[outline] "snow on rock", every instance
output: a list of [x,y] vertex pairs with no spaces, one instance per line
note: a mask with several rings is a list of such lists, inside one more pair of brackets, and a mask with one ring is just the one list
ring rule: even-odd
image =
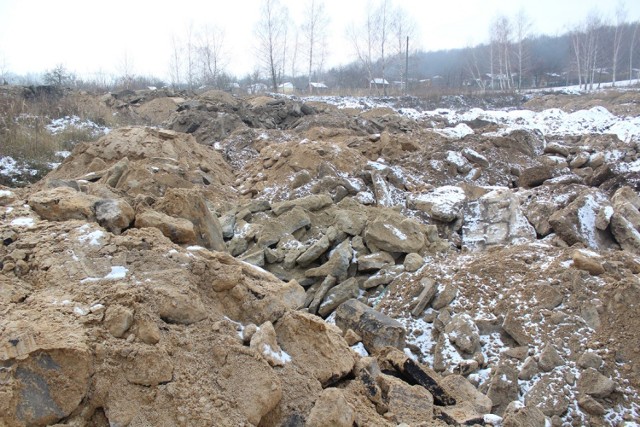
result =
[[25,227],[29,228],[34,226],[35,223],[33,218],[29,217],[20,217],[12,220],[10,223],[11,226],[20,227]]
[[474,134],[474,131],[468,125],[464,123],[460,123],[454,127],[445,128],[436,130],[436,132],[448,138],[455,139],[461,139],[470,134]]
[[466,196],[462,188],[455,186],[443,186],[435,189],[431,192],[424,194],[420,194],[415,196],[411,195],[407,197],[407,207],[425,212],[435,219],[444,222],[450,222],[461,216],[460,212],[463,205],[466,200]]

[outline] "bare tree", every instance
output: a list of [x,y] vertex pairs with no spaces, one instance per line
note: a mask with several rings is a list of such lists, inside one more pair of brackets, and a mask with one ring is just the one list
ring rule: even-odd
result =
[[629,80],[633,80],[633,55],[636,41],[638,33],[638,29],[640,25],[640,20],[635,23],[633,32],[630,40],[629,47]]
[[283,70],[284,58],[284,47],[286,43],[287,9],[280,4],[279,0],[263,0],[261,12],[261,17],[256,26],[255,34],[257,38],[257,53],[264,69],[270,77],[272,87],[273,91],[277,91],[279,78]]
[[175,90],[182,82],[182,61],[181,44],[175,35],[172,35],[171,40],[171,55],[169,63],[169,74],[171,79],[171,83]]
[[359,62],[366,71],[369,83],[373,81],[374,47],[375,40],[374,35],[374,17],[371,7],[368,6],[365,20],[359,27],[352,23],[350,27],[348,28],[347,33]]
[[615,87],[616,81],[616,76],[617,68],[624,30],[624,25],[627,15],[626,7],[624,1],[619,1],[616,9],[614,34],[612,39],[613,43],[612,50],[612,86]]
[[298,64],[300,44],[299,37],[300,33],[296,28],[293,39],[292,52],[290,63],[290,72],[291,78],[295,80],[297,76],[298,68],[297,69]]
[[0,84],[6,84],[7,82],[7,75],[9,71],[9,63],[4,53],[0,53]]
[[200,79],[203,84],[213,84],[217,86],[219,78],[227,63],[227,56],[224,47],[224,33],[221,29],[206,24],[201,30],[199,34],[197,47],[196,51],[198,55],[198,61],[200,65]]
[[526,59],[525,42],[528,36],[532,26],[532,22],[523,9],[521,9],[517,14],[515,18],[516,57],[517,63],[518,82],[517,87],[519,91],[522,87],[522,77],[525,71],[525,63]]
[[408,54],[408,47],[409,39],[413,39],[417,32],[415,23],[406,12],[404,9],[399,7],[394,10],[391,19],[391,29],[395,46],[393,56],[399,65],[400,75],[400,79],[404,84],[406,89],[408,83],[407,78],[408,70],[406,69],[407,65],[405,61],[405,55]]
[[119,66],[119,72],[122,85],[125,89],[130,89],[132,85],[134,78],[134,64],[133,60],[128,51],[124,50]]
[[67,70],[62,64],[58,64],[58,65],[44,74],[44,83],[50,85],[60,87],[68,86],[74,83],[75,79],[75,75]]
[[193,22],[190,22],[186,29],[185,56],[186,64],[186,76],[188,88],[191,90],[194,88],[196,79],[196,64],[195,41],[195,32]]
[[492,67],[492,87],[495,78],[493,68],[493,61],[497,60],[498,80],[499,86],[501,90],[511,89],[512,85],[511,60],[512,36],[512,26],[509,18],[504,15],[498,15],[494,20],[491,26],[491,43],[492,47],[491,51]]
[[315,70],[314,65],[317,67],[319,61],[321,64],[324,57],[324,49],[326,45],[326,33],[328,26],[329,20],[324,8],[324,4],[322,0],[308,0],[305,18],[302,28],[304,34],[306,51],[308,62],[308,89],[311,91],[312,76]]

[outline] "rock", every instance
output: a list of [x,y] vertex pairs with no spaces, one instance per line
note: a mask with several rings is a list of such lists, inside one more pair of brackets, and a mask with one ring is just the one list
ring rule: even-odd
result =
[[611,206],[608,197],[596,189],[589,189],[584,191],[572,202],[565,208],[555,212],[548,220],[555,233],[570,245],[581,243],[590,248],[596,250],[603,250],[612,246],[613,240],[611,236],[607,231],[599,230],[596,226],[596,219],[599,211]]
[[416,253],[410,253],[406,255],[403,265],[406,272],[414,272],[418,270],[423,266],[424,262],[423,257]]
[[596,400],[592,397],[588,395],[583,395],[578,398],[578,405],[587,413],[593,415],[600,416],[605,414],[606,412],[605,408]]
[[472,405],[473,409],[479,414],[483,415],[491,412],[493,404],[490,399],[479,391],[464,377],[460,375],[448,375],[442,379],[441,384],[456,400],[458,402],[466,402]]
[[545,415],[551,417],[556,415],[561,416],[566,412],[571,402],[564,392],[566,385],[565,380],[561,377],[542,376],[525,395],[524,400],[526,406],[539,408]]
[[615,391],[616,385],[614,381],[598,372],[595,368],[587,368],[581,373],[577,383],[578,392],[598,398],[604,398],[609,396]]
[[259,246],[255,246],[250,250],[242,254],[238,259],[249,264],[259,267],[265,267],[265,249]]
[[458,288],[455,284],[450,282],[443,287],[439,284],[437,288],[437,293],[431,304],[432,308],[435,310],[440,310],[445,307],[449,305],[456,297],[458,292]]
[[395,370],[400,378],[410,384],[416,384],[425,388],[432,395],[434,404],[441,406],[449,406],[458,403],[455,397],[450,394],[449,390],[442,386],[443,378],[427,366],[417,363],[410,358],[400,350],[392,347],[387,347],[378,354],[378,360],[382,370]]
[[0,206],[6,206],[12,203],[16,200],[16,197],[14,193],[8,189],[5,188],[0,186]]
[[395,265],[395,261],[392,255],[387,252],[375,252],[375,253],[363,255],[359,255],[356,260],[358,267],[358,271],[365,271],[378,270],[388,266],[392,266]]
[[159,342],[161,338],[160,330],[159,329],[155,322],[154,322],[149,319],[145,319],[137,321],[137,335],[140,340],[149,345],[153,345]]
[[320,277],[333,276],[341,280],[346,278],[348,268],[353,257],[353,251],[351,247],[351,243],[349,239],[347,239],[330,252],[331,253],[327,262],[319,267],[310,269],[305,272],[305,277]]
[[428,278],[422,278],[420,281],[420,285],[422,286],[422,290],[416,299],[416,303],[415,307],[411,311],[412,316],[417,317],[421,315],[434,297],[437,291],[437,287],[434,281]]
[[289,355],[283,352],[277,342],[276,337],[276,333],[272,323],[269,320],[260,326],[250,339],[250,348],[259,354],[268,362],[270,366],[283,366],[291,360]]
[[448,336],[450,341],[463,353],[472,354],[479,350],[480,350],[480,342],[479,331],[472,318],[467,314],[463,313],[454,315],[446,326],[444,331]]
[[518,244],[535,240],[536,236],[536,231],[523,214],[517,197],[508,188],[499,188],[488,193],[476,200],[467,203],[464,210],[464,220],[462,230],[462,243],[463,249],[471,251],[480,250],[490,246],[506,244]]
[[461,153],[465,158],[471,162],[476,164],[484,168],[489,167],[489,162],[486,157],[483,156],[469,147],[465,147],[467,148],[462,149]]
[[518,401],[514,401],[508,405],[504,413],[502,427],[546,427],[547,425],[545,414],[539,409],[533,406],[526,406]]
[[375,274],[369,277],[365,282],[361,284],[361,289],[368,289],[376,287],[382,285],[386,285],[390,283],[394,280],[401,274],[404,272],[404,265],[393,265],[395,266],[386,267],[382,269]]
[[440,419],[449,425],[454,425],[458,426],[467,425],[479,425],[484,424],[484,416],[475,410],[472,404],[464,402],[456,405],[440,407],[436,407],[436,418]]
[[128,203],[123,200],[118,200],[108,199],[106,200],[100,200],[94,205],[97,222],[103,227],[114,234],[120,234],[124,229],[129,228],[134,219],[135,213],[133,209]]
[[358,297],[359,293],[358,281],[354,278],[350,278],[329,290],[324,298],[322,303],[318,309],[318,314],[323,317],[326,317],[334,311],[339,306],[347,300]]
[[596,276],[604,273],[605,269],[600,261],[601,257],[597,254],[591,251],[583,250],[577,250],[572,253],[573,266],[578,269],[587,271],[590,275]]
[[133,384],[145,386],[156,386],[162,383],[167,383],[173,379],[174,366],[170,358],[164,351],[149,347],[139,349],[135,357],[127,361],[123,368],[127,381]]
[[510,310],[506,314],[505,318],[503,322],[502,327],[518,344],[522,346],[526,346],[533,343],[531,336],[526,332],[525,327],[525,321],[519,316]]
[[433,397],[425,388],[420,385],[410,385],[403,381],[388,375],[380,374],[376,380],[382,392],[383,399],[390,413],[395,414],[395,422],[416,425],[431,421],[433,414]]
[[306,267],[316,260],[330,248],[331,242],[328,237],[324,235],[312,245],[295,260],[302,267]]
[[390,346],[402,349],[405,345],[405,340],[406,332],[403,326],[397,321],[377,311],[354,299],[351,299],[340,305],[335,312],[336,316],[335,321],[337,326],[344,331],[351,329],[362,337],[362,341],[365,347],[370,354],[374,354],[385,347]]
[[519,178],[519,187],[530,188],[535,187],[541,185],[545,181],[549,179],[553,178],[553,172],[551,168],[547,166],[535,166],[523,170]]
[[307,213],[301,207],[295,207],[280,216],[269,221],[265,224],[263,229],[257,237],[258,244],[262,246],[271,246],[277,243],[280,239],[283,236],[291,234],[298,230],[311,224],[311,221]]
[[345,427],[352,427],[355,421],[356,417],[354,409],[346,400],[341,390],[334,388],[326,388],[320,395],[310,413],[304,426],[307,427],[322,427],[326,426]]
[[578,154],[570,161],[569,165],[572,169],[574,168],[578,168],[582,167],[586,165],[590,159],[590,154],[587,152],[582,152]]
[[449,222],[453,221],[461,216],[461,209],[466,200],[466,196],[462,188],[454,186],[443,186],[436,189],[429,193],[411,196],[407,200],[407,207],[421,211],[426,213],[436,220],[444,222]]
[[417,221],[406,218],[399,214],[395,214],[387,213],[368,223],[365,229],[364,234],[365,242],[369,248],[374,247],[385,251],[405,253],[418,252],[425,246],[425,237],[421,227]]
[[503,414],[508,404],[518,398],[518,383],[517,372],[515,368],[505,363],[500,363],[495,369],[491,377],[486,395],[493,403],[492,413],[499,415]]
[[340,209],[335,212],[335,226],[338,230],[343,232],[352,236],[360,235],[366,224],[367,217],[364,213],[353,210]]
[[374,194],[377,206],[387,207],[391,207],[395,204],[391,194],[391,190],[388,184],[383,175],[379,172],[374,170],[375,171],[371,171],[371,177],[373,185]]
[[599,329],[601,325],[600,315],[598,311],[597,307],[589,303],[585,303],[580,309],[580,315],[585,322],[588,326],[595,330]]
[[114,305],[107,308],[104,320],[105,325],[111,334],[112,335],[117,338],[122,338],[129,329],[133,323],[134,313],[132,309],[118,305]]
[[299,207],[307,211],[317,211],[333,204],[333,200],[329,194],[321,194],[317,195],[315,194],[304,197],[278,203],[273,203],[271,207],[274,213],[278,216],[296,207]]
[[206,204],[204,197],[197,190],[193,190],[174,188],[168,188],[163,197],[154,206],[155,209],[174,217],[188,219],[193,225],[196,236],[196,243],[208,249],[225,252],[226,248],[222,233],[222,228],[218,219],[209,209]]
[[160,212],[148,209],[138,213],[135,217],[134,227],[138,228],[153,227],[159,229],[162,233],[165,236],[175,243],[180,244],[196,244],[196,236],[194,226],[192,222],[186,219],[180,218],[175,218]]
[[221,216],[219,219],[222,231],[223,239],[232,239],[234,236],[234,232],[236,221],[236,217],[234,213],[228,213]]
[[578,366],[584,369],[591,368],[598,370],[602,367],[603,363],[603,359],[593,351],[585,351],[580,357],[577,362]]
[[167,284],[168,285],[160,285],[155,288],[158,295],[158,314],[165,322],[170,323],[189,325],[200,321],[208,317],[208,313],[200,297],[190,292],[179,289]]
[[538,364],[533,357],[527,357],[524,362],[520,370],[518,375],[518,379],[525,381],[531,380],[534,376],[540,372]]
[[637,255],[640,254],[640,198],[634,190],[629,187],[623,187],[618,189],[612,198],[613,206],[613,212],[611,216],[611,231],[616,240],[624,250],[628,251]]
[[95,197],[79,192],[68,187],[60,187],[49,190],[43,190],[32,195],[27,202],[29,205],[41,218],[52,221],[63,221],[75,219],[94,221],[95,217],[94,205],[99,199]]
[[313,298],[308,307],[309,312],[312,314],[316,314],[319,307],[328,291],[337,284],[337,280],[333,275],[328,275],[322,282],[318,288],[315,291]]
[[314,377],[325,387],[338,381],[352,371],[355,361],[350,348],[337,329],[324,322],[321,318],[306,313],[291,311],[284,315],[275,326],[278,341],[283,350],[291,356],[292,362],[309,370]]
[[557,142],[549,142],[544,148],[544,153],[547,154],[555,154],[560,155],[564,157],[568,157],[570,153],[569,148]]
[[554,368],[563,364],[563,360],[562,359],[552,344],[547,344],[543,349],[539,356],[538,365],[544,372],[548,372],[554,369]]
[[595,169],[593,174],[586,179],[586,183],[590,186],[597,187],[609,180],[614,178],[615,174],[610,164],[603,164]]

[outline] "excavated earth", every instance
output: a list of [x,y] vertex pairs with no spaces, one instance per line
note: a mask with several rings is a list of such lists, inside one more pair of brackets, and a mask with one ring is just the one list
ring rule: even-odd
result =
[[[57,169],[29,188],[0,187],[0,426],[436,426],[453,425],[508,426],[636,426],[640,421],[640,130],[637,108],[640,92],[631,90],[582,98],[543,94],[527,98],[503,97],[482,108],[510,106],[538,111],[535,121],[556,120],[554,126],[527,127],[527,116],[508,123],[458,97],[441,106],[419,99],[239,97],[213,90],[193,97],[127,92],[94,100],[103,106],[134,115],[149,125],[114,129],[96,142],[79,144]],[[597,117],[606,117],[607,126],[597,125]]]

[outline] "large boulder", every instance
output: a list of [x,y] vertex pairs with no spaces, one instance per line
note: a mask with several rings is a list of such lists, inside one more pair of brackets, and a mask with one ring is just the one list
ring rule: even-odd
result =
[[99,199],[97,197],[85,194],[68,187],[59,187],[41,191],[32,195],[28,200],[29,205],[41,218],[53,221],[64,221],[74,219],[79,219],[91,221],[95,221],[95,211],[94,206]]
[[444,222],[450,222],[455,220],[461,216],[461,210],[466,200],[465,192],[462,188],[454,186],[444,186],[437,188],[429,193],[408,197],[407,202],[407,207],[425,212],[431,217],[436,220]]
[[365,242],[370,249],[375,248],[386,251],[391,252],[407,253],[418,252],[423,248],[426,242],[424,232],[421,226],[417,221],[407,218],[400,214],[395,212],[387,211],[374,220],[368,223],[365,229],[364,236]]
[[613,210],[610,216],[611,220],[611,230],[616,240],[624,250],[640,255],[640,197],[634,190],[629,187],[622,187],[612,196]]
[[404,348],[406,332],[404,327],[397,321],[377,311],[354,299],[351,299],[340,305],[336,311],[336,325],[344,331],[350,329],[354,331],[362,337],[363,343],[368,352],[375,353],[387,346],[395,347],[400,349]]

